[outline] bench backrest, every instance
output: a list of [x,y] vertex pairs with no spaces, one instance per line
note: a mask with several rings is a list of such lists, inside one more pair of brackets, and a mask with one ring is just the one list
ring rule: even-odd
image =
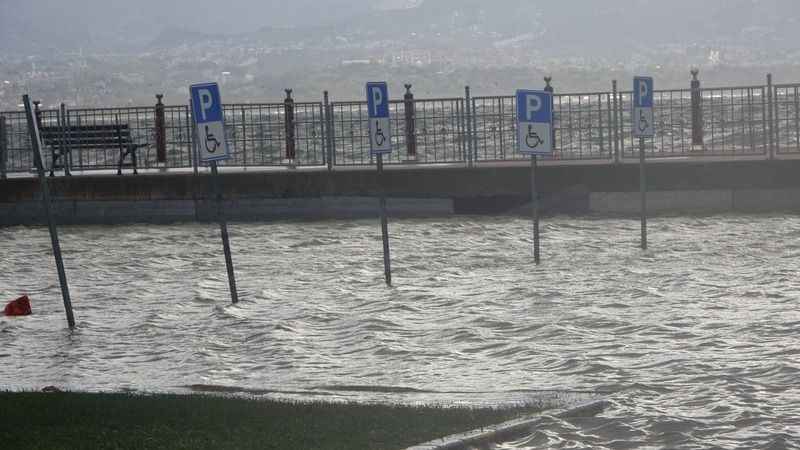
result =
[[59,147],[63,146],[70,149],[99,149],[123,147],[131,144],[131,134],[128,124],[112,124],[110,125],[89,125],[62,127],[57,126],[47,127],[42,127],[41,132],[42,138],[46,145],[53,147]]

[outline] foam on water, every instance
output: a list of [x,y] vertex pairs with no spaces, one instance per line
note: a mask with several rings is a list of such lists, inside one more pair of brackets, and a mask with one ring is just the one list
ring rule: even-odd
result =
[[379,228],[376,221],[252,224],[229,226],[242,303],[230,306],[218,230],[212,225],[60,227],[62,243],[79,328],[67,331],[46,228],[0,228],[0,299],[26,292],[33,296],[33,317],[0,319],[0,389],[35,389],[54,384],[70,389],[100,391],[224,392],[285,398],[493,405],[541,401],[562,404],[587,398],[605,398],[610,405],[598,416],[566,418],[545,416],[531,436],[498,448],[627,448],[643,446],[679,448],[797,448],[800,431],[800,310],[796,307],[800,290],[800,216],[718,216],[651,219],[649,252],[637,250],[638,220],[550,218],[543,221],[543,266],[532,265],[530,221],[520,218],[465,218],[391,221],[394,288],[384,286]]

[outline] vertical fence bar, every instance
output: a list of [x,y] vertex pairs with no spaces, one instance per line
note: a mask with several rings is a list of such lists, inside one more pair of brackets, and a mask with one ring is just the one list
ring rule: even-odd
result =
[[[544,79],[546,85],[543,90],[550,94],[551,102],[550,108],[553,115],[553,125],[551,128],[551,133],[552,153],[555,154],[556,148],[555,114],[554,103],[554,89],[551,84],[552,76],[545,76]],[[570,121],[572,120],[571,107],[571,99],[569,104],[570,112]],[[559,112],[559,128],[561,128],[560,119],[561,114]],[[563,131],[562,134],[562,143],[561,147],[563,147]],[[571,143],[571,135],[570,137],[570,145]]]
[[472,124],[471,116],[472,108],[472,102],[470,94],[470,87],[465,85],[465,108],[466,134],[465,138],[466,142],[466,149],[467,153],[466,158],[468,167],[473,167],[473,157]]
[[71,150],[69,147],[67,139],[67,134],[66,107],[64,103],[61,103],[59,109],[58,122],[60,134],[59,145],[65,169],[65,175],[71,175],[70,171],[71,163]]
[[242,165],[245,169],[247,166],[247,144],[246,113],[244,104],[241,108],[241,119],[242,139],[241,137],[242,145]]
[[618,106],[618,93],[617,80],[612,80],[613,114],[613,128],[612,132],[613,136],[614,163],[620,163],[619,122],[620,121]]
[[795,114],[794,119],[795,143],[798,151],[800,151],[800,99],[798,96],[798,86],[793,86],[794,97],[794,110]]
[[780,132],[781,127],[780,108],[781,103],[779,93],[780,91],[778,86],[773,85],[773,106],[774,110],[773,121],[774,142],[775,154],[780,154],[781,143]]
[[327,144],[327,166],[329,171],[332,171],[335,164],[335,145],[334,132],[333,105],[330,103],[328,91],[324,91],[324,102],[325,114],[324,114],[326,125],[326,132],[325,137]]
[[[471,137],[473,153],[472,155],[473,163],[477,165],[478,157],[478,138],[477,103],[474,97],[471,100],[471,113],[470,117],[472,121],[472,133]],[[485,124],[485,114],[484,116],[484,126]],[[485,128],[484,130],[484,137],[485,135]],[[485,105],[484,108],[485,111]]]
[[774,103],[773,93],[772,74],[767,74],[767,118],[768,148],[768,154],[770,160],[774,159],[775,152],[774,143],[773,103]]
[[[603,116],[603,105],[602,96],[603,96],[600,92],[597,96],[598,104],[598,119],[599,141],[599,146],[600,156],[604,153],[605,148],[604,147]],[[589,114],[589,120],[591,124],[591,114]],[[590,138],[591,140],[591,133]]]
[[[190,131],[190,149],[193,171],[193,173],[196,177],[199,173],[199,165],[198,138],[197,131],[196,118],[192,116],[190,123],[191,128]],[[193,114],[193,101],[190,97],[189,102],[189,108],[186,115]]]
[[699,70],[697,69],[692,69],[691,74],[693,78],[690,84],[691,94],[691,112],[692,134],[692,146],[704,146],[703,116],[702,101],[701,83],[698,78]]
[[0,179],[7,179],[7,169],[6,167],[8,147],[7,142],[6,119],[4,116],[0,116]]

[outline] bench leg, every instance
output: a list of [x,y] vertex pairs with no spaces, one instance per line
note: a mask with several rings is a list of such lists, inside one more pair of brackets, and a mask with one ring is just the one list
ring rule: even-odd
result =
[[120,155],[118,164],[118,168],[117,175],[122,175],[122,166],[124,162],[125,153],[124,152],[121,148],[120,151]]

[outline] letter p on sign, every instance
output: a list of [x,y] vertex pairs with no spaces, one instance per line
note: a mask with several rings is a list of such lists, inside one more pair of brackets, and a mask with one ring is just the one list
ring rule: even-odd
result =
[[542,103],[541,98],[537,95],[526,95],[527,113],[527,121],[533,122],[536,115],[542,108]]
[[199,89],[200,105],[200,109],[203,121],[207,121],[207,111],[211,109],[213,105],[213,98],[210,89]]
[[382,105],[383,101],[383,97],[381,88],[374,85],[371,89],[373,112],[373,117],[378,117],[378,108]]
[[647,81],[643,79],[639,79],[638,81],[639,89],[639,97],[641,102],[644,103],[644,100],[648,98],[649,90]]

